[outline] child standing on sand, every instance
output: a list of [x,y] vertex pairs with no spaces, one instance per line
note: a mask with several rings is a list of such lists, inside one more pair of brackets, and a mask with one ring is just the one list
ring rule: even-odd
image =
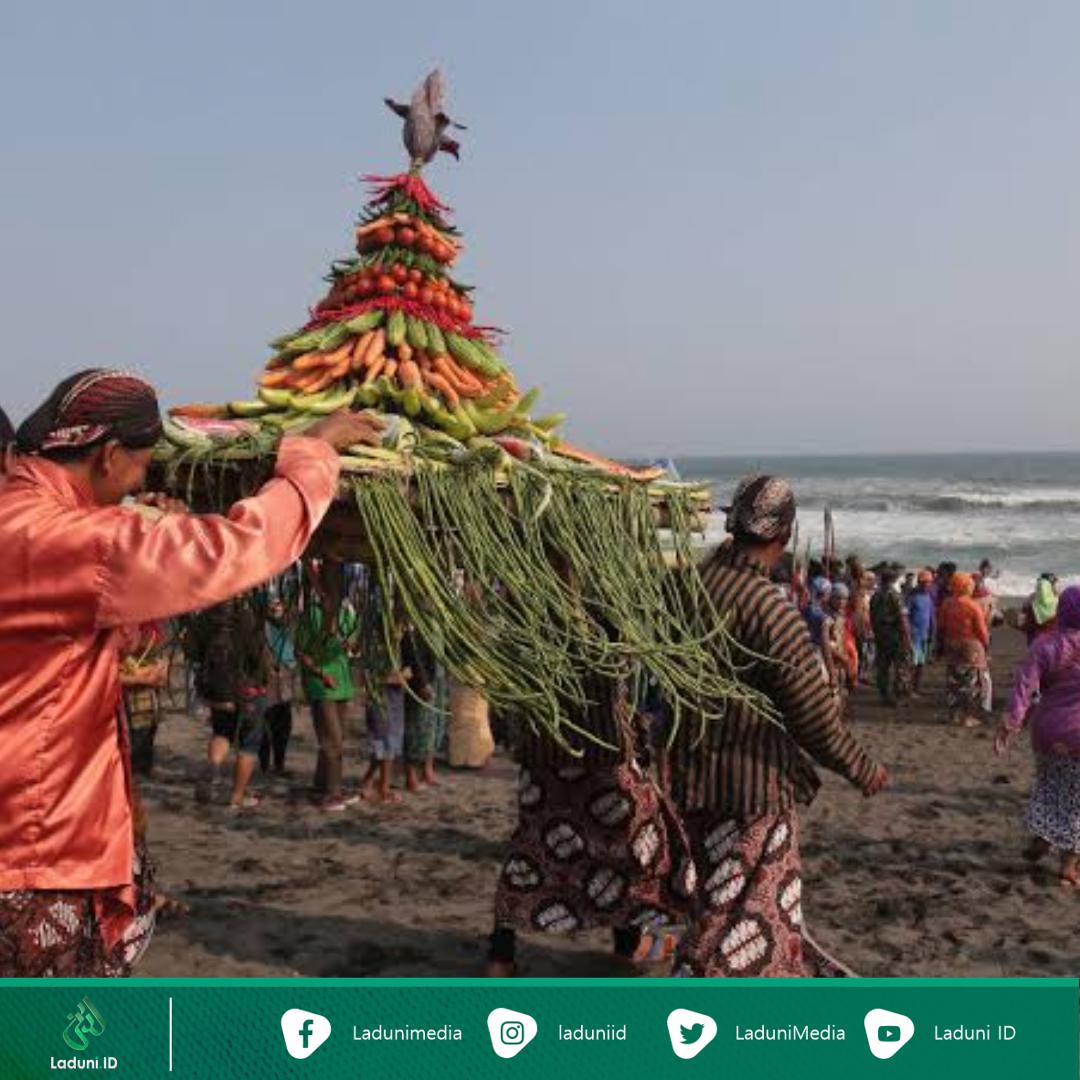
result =
[[1059,882],[1064,886],[1080,886],[1080,587],[1071,586],[1062,593],[1058,603],[1058,629],[1037,638],[1017,672],[1011,702],[995,740],[995,753],[1003,756],[1024,726],[1029,726],[1037,770],[1026,821],[1033,839],[1024,856],[1034,862],[1056,848],[1061,857]]

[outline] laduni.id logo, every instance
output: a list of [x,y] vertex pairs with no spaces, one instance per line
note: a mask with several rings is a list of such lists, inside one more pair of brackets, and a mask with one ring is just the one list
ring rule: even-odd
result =
[[281,1027],[287,1051],[295,1059],[305,1059],[312,1055],[331,1035],[331,1025],[329,1019],[322,1015],[295,1008],[286,1011],[281,1018]]

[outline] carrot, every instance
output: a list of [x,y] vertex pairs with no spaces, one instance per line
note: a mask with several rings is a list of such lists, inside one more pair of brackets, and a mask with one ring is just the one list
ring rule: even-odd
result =
[[227,406],[205,403],[193,403],[175,406],[169,408],[169,415],[175,417],[183,417],[197,419],[226,419],[230,414]]
[[367,349],[364,356],[364,364],[366,368],[371,365],[377,357],[385,352],[386,340],[386,332],[384,328],[379,328],[374,333],[374,337]]
[[471,377],[467,377],[463,370],[459,368],[445,354],[434,357],[433,366],[436,372],[444,377],[462,397],[477,397],[483,394],[483,387],[478,381]]
[[281,386],[290,380],[294,373],[292,368],[286,368],[268,372],[262,375],[259,380],[259,384],[266,388],[276,388]]
[[393,379],[396,373],[398,365],[398,361],[395,359],[388,359],[383,370],[383,375],[390,379]]
[[413,359],[413,349],[408,343],[403,341],[397,347],[397,356],[400,361],[409,361]]
[[392,218],[388,216],[383,216],[355,229],[355,235],[359,237],[363,236],[380,228],[391,223]]
[[350,357],[350,367],[353,372],[358,372],[364,367],[363,363],[364,357],[375,336],[375,331],[368,331],[355,340]]
[[384,353],[380,351],[368,364],[367,374],[364,381],[364,385],[372,385],[382,372],[386,362],[386,357]]
[[345,355],[335,366],[328,370],[333,380],[338,380],[345,377],[349,372],[351,367],[352,357],[350,352]]
[[399,364],[399,381],[403,387],[408,388],[422,389],[423,383],[419,367],[415,361],[408,359],[402,359]]
[[441,393],[449,406],[455,409],[460,403],[460,398],[456,390],[444,376],[433,371],[423,373],[423,378],[427,385]]
[[304,387],[304,392],[308,394],[318,393],[331,385],[336,380],[332,369],[325,369],[313,383]]
[[298,373],[294,373],[293,379],[286,385],[290,388],[306,393],[308,389],[321,379],[325,373],[323,369],[317,369],[312,371]]
[[303,354],[294,360],[292,366],[295,371],[308,371],[327,366],[331,354],[315,351],[307,353]]

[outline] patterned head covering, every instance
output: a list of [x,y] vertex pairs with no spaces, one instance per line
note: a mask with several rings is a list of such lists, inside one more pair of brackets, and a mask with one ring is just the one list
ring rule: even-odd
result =
[[18,429],[17,439],[20,450],[27,454],[87,450],[114,438],[129,449],[150,448],[161,437],[162,428],[156,394],[150,385],[134,374],[110,369],[90,369],[77,373],[60,383],[46,402],[31,414]]
[[1073,585],[1066,588],[1059,597],[1057,612],[1059,625],[1062,629],[1071,630],[1080,629],[1080,586]]
[[0,451],[15,440],[15,431],[5,411],[0,407]]
[[810,587],[812,595],[815,599],[824,600],[828,598],[833,590],[832,583],[826,577],[821,576],[813,578]]
[[850,599],[850,590],[848,586],[840,581],[832,585],[831,594],[833,600],[838,601],[846,601]]
[[787,481],[777,477],[767,476],[752,476],[743,479],[736,489],[731,506],[721,508],[726,512],[725,528],[730,534],[749,537],[762,542],[769,542],[783,536],[793,523],[796,515],[796,507],[794,495]]
[[954,597],[973,596],[975,589],[975,581],[971,574],[961,572],[957,572],[952,575],[950,586],[951,592]]

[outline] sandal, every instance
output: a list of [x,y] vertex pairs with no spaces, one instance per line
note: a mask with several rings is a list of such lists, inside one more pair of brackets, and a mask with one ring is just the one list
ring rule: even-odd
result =
[[239,804],[230,802],[229,807],[230,811],[235,813],[245,809],[254,809],[261,805],[263,800],[260,795],[253,793],[247,793]]
[[361,801],[359,795],[355,794],[351,795],[335,797],[335,798],[326,799],[319,805],[319,809],[325,812],[341,812],[351,807],[356,805]]

